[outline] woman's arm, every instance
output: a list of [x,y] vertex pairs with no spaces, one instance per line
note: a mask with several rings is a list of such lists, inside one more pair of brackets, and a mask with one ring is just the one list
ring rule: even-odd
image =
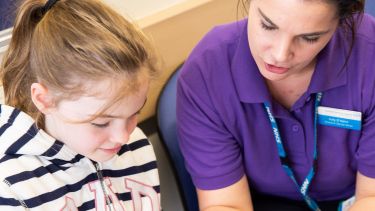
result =
[[253,209],[249,188],[246,176],[243,176],[239,181],[230,186],[221,189],[215,190],[205,190],[197,189],[200,210],[205,211],[248,211],[252,211]]
[[357,174],[356,185],[356,193],[355,195],[356,199],[354,204],[351,208],[350,211],[374,211],[375,209],[375,179],[365,176],[362,174],[358,172]]

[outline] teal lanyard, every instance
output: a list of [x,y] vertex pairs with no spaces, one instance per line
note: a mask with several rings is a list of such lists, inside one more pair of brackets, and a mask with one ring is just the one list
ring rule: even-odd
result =
[[286,152],[283,146],[283,144],[278,127],[277,123],[271,111],[270,104],[267,102],[264,103],[264,107],[267,113],[272,127],[273,133],[277,146],[278,152],[281,162],[283,169],[292,180],[299,190],[299,191],[306,202],[310,209],[316,211],[321,211],[317,204],[313,199],[308,196],[307,192],[313,178],[315,174],[315,167],[317,163],[317,130],[318,110],[322,97],[323,93],[317,93],[316,96],[314,108],[314,144],[313,165],[310,170],[307,176],[304,180],[301,187],[297,182],[293,172],[290,166],[288,161]]

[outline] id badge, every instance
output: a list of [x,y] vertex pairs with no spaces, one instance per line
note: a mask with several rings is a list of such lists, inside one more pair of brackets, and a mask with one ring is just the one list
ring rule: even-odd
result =
[[320,106],[318,108],[318,122],[322,125],[335,127],[353,130],[357,130],[359,131],[361,130],[362,122],[362,114],[361,112],[348,110],[333,108]]

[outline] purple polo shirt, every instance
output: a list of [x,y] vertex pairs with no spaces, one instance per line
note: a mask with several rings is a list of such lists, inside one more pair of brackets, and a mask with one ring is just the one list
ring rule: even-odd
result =
[[342,69],[349,46],[341,30],[337,31],[333,38],[319,54],[317,65],[310,84],[305,94],[288,110],[273,100],[257,67],[250,52],[247,39],[247,20],[216,27],[207,34],[195,48],[185,63],[178,81],[177,96],[177,123],[180,146],[186,161],[186,165],[196,186],[201,189],[219,189],[233,184],[246,174],[251,188],[263,193],[295,199],[302,199],[295,185],[282,168],[272,130],[267,114],[264,109],[263,102],[267,101],[271,102],[271,109],[278,123],[281,135],[293,170],[299,184],[305,178],[313,163],[314,137],[314,106],[316,92],[323,92],[321,106],[357,111],[362,112],[362,130],[358,131],[322,125],[317,125],[318,147],[318,160],[316,174],[311,183],[308,194],[318,201],[341,199],[354,195],[356,171],[375,179],[375,20],[365,14],[359,28],[349,61],[346,68]]

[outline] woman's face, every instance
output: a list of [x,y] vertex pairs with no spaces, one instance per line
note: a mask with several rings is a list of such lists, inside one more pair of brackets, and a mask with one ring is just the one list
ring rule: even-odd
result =
[[140,77],[139,82],[140,88],[135,92],[128,95],[114,104],[101,115],[89,122],[82,122],[96,115],[105,105],[112,100],[116,90],[113,84],[119,82],[123,83],[122,79],[118,81],[106,80],[90,85],[90,92],[97,93],[93,96],[83,96],[74,100],[61,100],[56,107],[49,110],[48,114],[45,115],[46,123],[46,131],[55,138],[66,144],[70,149],[95,161],[102,162],[110,159],[120,150],[121,146],[127,143],[130,135],[137,125],[137,117],[139,112],[145,103],[146,99],[149,81],[148,77]]
[[315,66],[315,59],[318,54],[330,40],[338,25],[339,21],[334,4],[330,4],[325,1],[287,0],[251,0],[250,3],[248,21],[248,39],[251,52],[260,71],[263,77],[270,81],[277,81],[285,79],[292,75],[296,76],[305,72],[312,70]]

